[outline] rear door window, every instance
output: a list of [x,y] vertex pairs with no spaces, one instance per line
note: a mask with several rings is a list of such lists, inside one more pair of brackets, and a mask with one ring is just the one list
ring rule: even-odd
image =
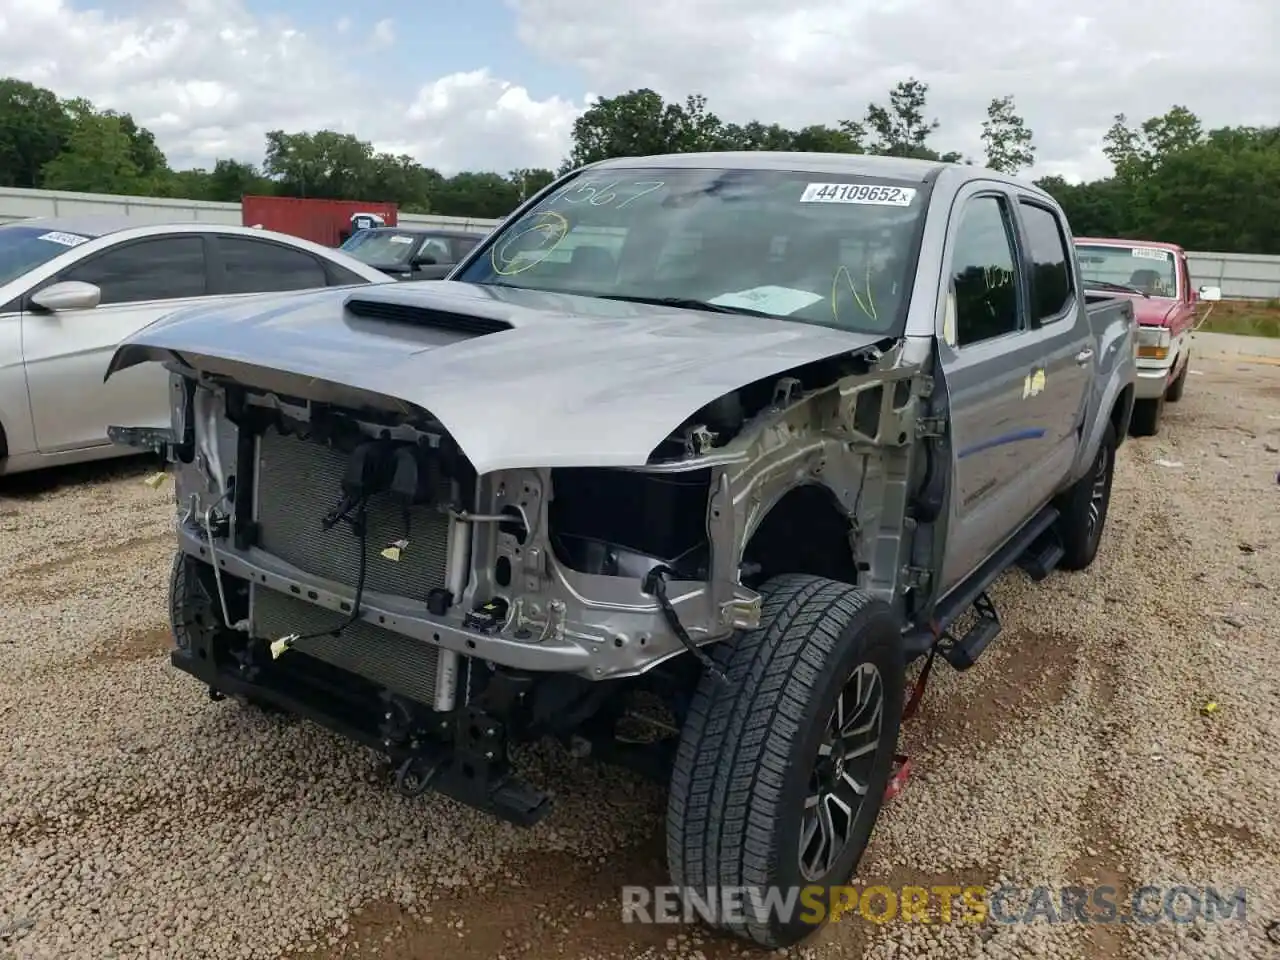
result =
[[234,294],[289,291],[325,287],[329,282],[322,261],[309,253],[266,241],[234,236],[221,235],[213,238],[224,267],[223,292]]
[[1033,323],[1043,323],[1061,318],[1074,298],[1073,284],[1069,265],[1068,246],[1058,218],[1053,211],[1038,204],[1022,201],[1019,205],[1027,237],[1028,251],[1032,263],[1031,288],[1031,315]]

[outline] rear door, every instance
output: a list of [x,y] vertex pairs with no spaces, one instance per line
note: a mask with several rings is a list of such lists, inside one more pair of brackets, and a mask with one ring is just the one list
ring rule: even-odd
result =
[[977,182],[962,190],[952,208],[944,258],[944,278],[949,283],[938,321],[939,351],[949,395],[952,421],[954,482],[949,531],[942,574],[944,593],[960,582],[994,551],[1030,514],[1026,478],[1043,452],[1043,430],[1024,392],[1040,364],[1041,346],[1027,319],[1027,291],[1016,223],[1015,199],[1003,184]]
[[24,305],[22,322],[24,359],[37,447],[42,454],[108,443],[107,426],[114,424],[161,427],[169,425],[168,372],[158,365],[140,364],[103,383],[103,376],[117,343],[165,314],[195,302],[207,292],[207,275],[203,239],[197,234],[177,233],[123,241],[77,262],[40,285],[38,289],[60,281],[81,281],[98,285],[102,294],[99,307],[45,314]]
[[1059,212],[1039,198],[1024,193],[1018,199],[1019,218],[1024,240],[1024,266],[1030,279],[1030,324],[1040,348],[1042,375],[1032,385],[1028,401],[1045,433],[1040,445],[1042,453],[1030,475],[1032,506],[1037,508],[1051,499],[1074,464],[1098,360],[1086,311],[1082,307],[1084,294],[1074,270],[1071,236]]

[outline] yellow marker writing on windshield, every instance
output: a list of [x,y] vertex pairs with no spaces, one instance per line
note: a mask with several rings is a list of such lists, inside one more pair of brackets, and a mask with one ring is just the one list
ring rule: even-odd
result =
[[[518,229],[512,236],[491,248],[490,259],[493,270],[497,275],[507,277],[522,273],[540,264],[558,248],[570,230],[569,220],[555,211],[543,211],[532,216],[535,221],[546,219]],[[516,243],[531,233],[541,233],[544,239],[542,245],[530,251],[535,255],[523,265],[514,265],[520,255],[507,256],[507,251]]]

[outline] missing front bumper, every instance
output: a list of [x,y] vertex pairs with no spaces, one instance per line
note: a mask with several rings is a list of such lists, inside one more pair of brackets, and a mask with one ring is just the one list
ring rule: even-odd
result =
[[473,707],[462,707],[449,714],[436,715],[435,736],[388,743],[386,723],[393,717],[377,687],[356,677],[343,677],[318,661],[303,669],[263,671],[250,681],[237,668],[221,665],[209,647],[198,644],[171,653],[172,665],[202,682],[216,699],[226,696],[241,698],[255,704],[273,707],[317,724],[385,755],[396,768],[408,764],[433,770],[429,789],[518,826],[532,826],[544,818],[552,809],[552,798],[513,773],[508,762],[505,730],[501,722]]

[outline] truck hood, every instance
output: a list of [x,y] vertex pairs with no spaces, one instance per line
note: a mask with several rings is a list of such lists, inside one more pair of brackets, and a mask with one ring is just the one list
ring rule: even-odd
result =
[[1135,318],[1140,325],[1149,326],[1165,326],[1179,302],[1175,300],[1156,298],[1146,298],[1139,295],[1135,295],[1130,298],[1134,305]]
[[178,358],[198,370],[214,369],[249,384],[279,381],[285,373],[291,393],[313,397],[329,383],[385,396],[429,412],[445,427],[480,473],[522,467],[643,465],[661,442],[702,407],[734,389],[811,362],[864,349],[885,339],[885,335],[857,333],[791,321],[642,305],[578,296],[446,281],[423,281],[270,296],[215,306],[196,306],[163,318],[124,341],[115,352],[105,376],[142,362]]

